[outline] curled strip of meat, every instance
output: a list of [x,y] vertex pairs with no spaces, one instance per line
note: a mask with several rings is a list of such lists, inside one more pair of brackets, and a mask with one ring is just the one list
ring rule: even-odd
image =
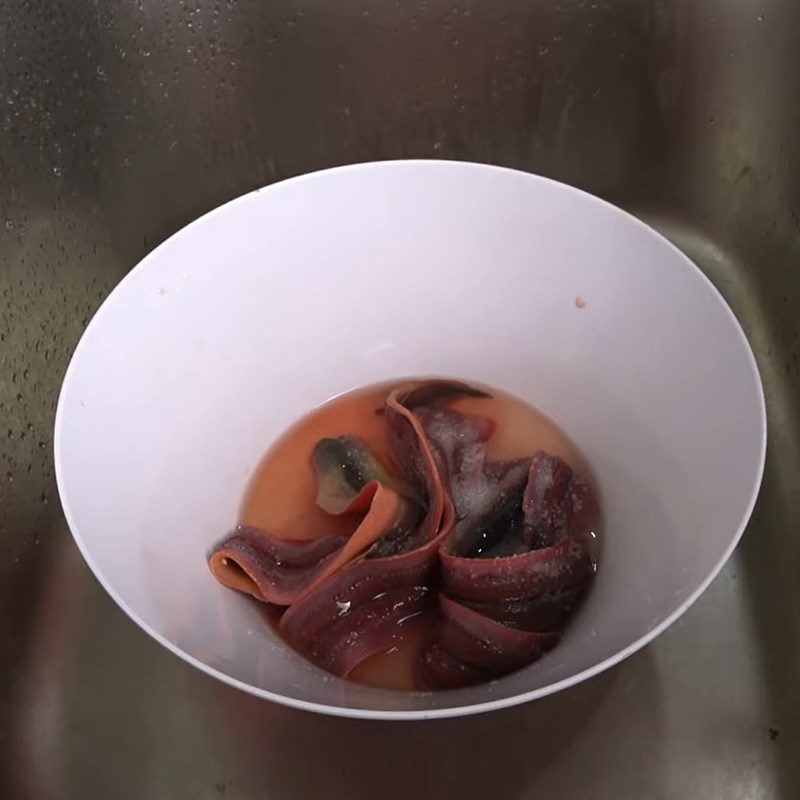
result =
[[363,442],[354,437],[323,439],[316,447],[313,459],[321,503],[332,514],[367,512],[351,536],[329,536],[314,540],[287,540],[250,526],[241,527],[217,545],[209,557],[209,568],[220,583],[266,602],[287,606],[294,602],[304,593],[359,555],[382,536],[398,535],[415,525],[419,510],[412,500],[400,494],[403,485],[392,478]]
[[439,546],[452,530],[455,514],[451,499],[442,482],[439,455],[432,449],[420,417],[420,411],[448,398],[472,391],[458,384],[439,382],[422,386],[400,387],[391,393],[384,404],[391,435],[393,460],[405,478],[425,500],[426,510],[417,526],[384,535],[359,557],[324,581],[317,582],[290,607],[281,619],[280,629],[291,644],[315,663],[338,675],[345,676],[363,659],[386,649],[387,632],[391,630],[390,620],[394,620],[394,636],[399,637],[411,627],[405,623],[435,604],[435,593],[429,588],[436,570]]
[[259,600],[280,605],[289,605],[333,559],[347,541],[347,536],[330,536],[311,541],[289,540],[278,538],[251,526],[242,526],[217,545],[209,558],[210,571],[222,585],[252,596]]
[[[482,501],[467,506],[474,510],[461,518],[439,551],[444,594],[440,599],[441,620],[437,633],[423,650],[418,667],[418,681],[429,688],[450,688],[485,681],[532,663],[556,644],[565,626],[577,608],[594,573],[594,566],[578,524],[590,525],[589,511],[595,507],[587,487],[560,458],[539,452],[529,460],[488,465],[479,473],[470,467],[468,481]],[[474,454],[476,423],[451,414],[450,425],[442,442],[438,424],[428,430],[432,445],[449,453],[453,440],[473,449],[468,463],[485,460],[485,454]],[[463,492],[464,475],[451,465],[465,462],[450,456],[449,488]]]
[[449,688],[490,680],[533,662],[558,642],[561,633],[582,600],[595,570],[586,542],[599,513],[591,488],[563,460],[541,451],[528,458],[502,462],[487,461],[487,444],[496,429],[494,420],[453,409],[448,403],[462,397],[489,397],[484,391],[453,381],[426,381],[394,389],[381,409],[390,431],[392,469],[384,465],[358,437],[349,436],[320,440],[312,458],[317,480],[317,505],[330,514],[364,514],[350,537],[330,536],[310,541],[281,539],[251,527],[241,527],[214,549],[209,561],[213,574],[225,585],[271,603],[288,606],[280,621],[280,630],[289,643],[316,664],[336,675],[347,676],[363,659],[397,645],[431,610],[438,609],[438,622],[417,660],[417,680],[423,688]]

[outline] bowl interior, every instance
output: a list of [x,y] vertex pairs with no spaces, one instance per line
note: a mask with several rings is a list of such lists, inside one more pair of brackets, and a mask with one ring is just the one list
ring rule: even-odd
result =
[[[724,562],[747,521],[762,473],[765,437],[764,399],[752,355],[738,324],[718,293],[686,257],[645,225],[602,201],[553,181],[494,167],[442,162],[390,162],[330,170],[285,182],[240,198],[203,217],[165,242],[130,273],[99,311],[78,347],[65,379],[56,422],[56,467],[62,502],[77,543],[103,585],[129,614],[160,641],[202,668],[261,696],[313,708],[361,716],[437,716],[495,707],[544,694],[592,674],[644,644],[688,606]],[[589,600],[557,649],[533,666],[489,685],[435,694],[387,692],[334,679],[299,658],[274,638],[255,604],[215,584],[204,562],[209,547],[234,524],[247,481],[269,444],[304,413],[339,392],[375,381],[424,374],[474,379],[513,392],[553,416],[578,444],[597,474],[605,514],[606,532],[599,573]]]

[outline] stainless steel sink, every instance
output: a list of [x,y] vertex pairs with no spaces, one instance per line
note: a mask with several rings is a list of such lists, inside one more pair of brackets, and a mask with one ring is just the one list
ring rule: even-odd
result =
[[[635,800],[740,798],[793,800],[800,797],[800,145],[800,4],[795,0],[496,0],[336,3],[305,0],[246,3],[232,0],[57,4],[9,0],[0,31],[0,254],[0,795],[4,798],[101,798],[476,797]],[[367,723],[312,716],[252,699],[203,676],[150,641],[107,598],[81,561],[66,530],[54,485],[51,430],[59,382],[81,330],[109,290],[141,257],[177,228],[221,202],[282,177],[346,162],[408,156],[469,159],[509,165],[565,180],[624,206],[662,230],[700,264],[729,300],[750,335],[766,387],[771,430],[765,482],[752,524],[731,562],[696,606],[655,644],[603,676],[543,701],[480,717],[418,724]]]

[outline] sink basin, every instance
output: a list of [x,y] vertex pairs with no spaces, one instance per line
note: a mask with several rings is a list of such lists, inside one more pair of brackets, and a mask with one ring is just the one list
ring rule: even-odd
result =
[[[123,8],[102,0],[83,8],[15,3],[0,37],[0,421],[0,796],[7,798],[296,797],[413,796],[594,798],[604,800],[737,797],[794,800],[800,781],[800,539],[798,535],[800,451],[800,8],[793,0],[736,3],[723,0],[453,2],[374,3],[336,10],[329,2],[142,4]],[[755,352],[767,396],[770,435],[764,484],[752,521],[733,558],[697,604],[657,642],[596,679],[535,703],[470,719],[403,724],[325,719],[251,699],[196,672],[151,641],[119,612],[87,571],[69,537],[55,491],[51,434],[57,393],[67,361],[87,321],[113,286],[145,253],[185,223],[226,200],[284,177],[344,163],[399,157],[429,157],[484,161],[535,172],[578,186],[624,207],[664,233],[705,271],[739,316]],[[406,757],[419,768],[397,770]]]

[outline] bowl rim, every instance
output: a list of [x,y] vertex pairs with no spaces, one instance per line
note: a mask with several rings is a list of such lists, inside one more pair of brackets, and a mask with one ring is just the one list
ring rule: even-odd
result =
[[[405,721],[459,717],[502,709],[545,697],[599,675],[642,649],[677,621],[702,595],[727,562],[749,523],[761,487],[766,459],[767,421],[764,387],[752,348],[738,319],[719,290],[702,270],[681,250],[662,234],[634,215],[591,193],[554,179],[522,170],[486,163],[444,159],[417,158],[358,162],[301,174],[257,188],[224,203],[201,215],[169,236],[132,267],[103,301],[84,330],[66,369],[59,394],[54,426],[54,458],[56,483],[64,515],[75,543],[94,576],[114,601],[131,620],[167,650],[209,676],[248,694],[293,708],[346,718]],[[312,180],[328,174],[376,169],[388,169],[414,167],[477,170],[509,174],[550,185],[581,196],[586,201],[601,205],[619,217],[627,219],[654,236],[701,278],[723,308],[743,345],[747,361],[758,390],[758,408],[761,444],[756,478],[743,517],[723,554],[698,587],[668,616],[648,632],[617,653],[565,679],[530,691],[499,699],[435,709],[398,710],[373,708],[365,709],[331,705],[289,697],[245,683],[203,662],[177,646],[143,620],[120,596],[95,562],[81,536],[66,493],[61,455],[61,439],[64,427],[65,399],[77,361],[92,329],[106,313],[109,301],[125,284],[146,267],[169,242],[184,236],[212,216],[249,201],[256,195],[286,184]]]

